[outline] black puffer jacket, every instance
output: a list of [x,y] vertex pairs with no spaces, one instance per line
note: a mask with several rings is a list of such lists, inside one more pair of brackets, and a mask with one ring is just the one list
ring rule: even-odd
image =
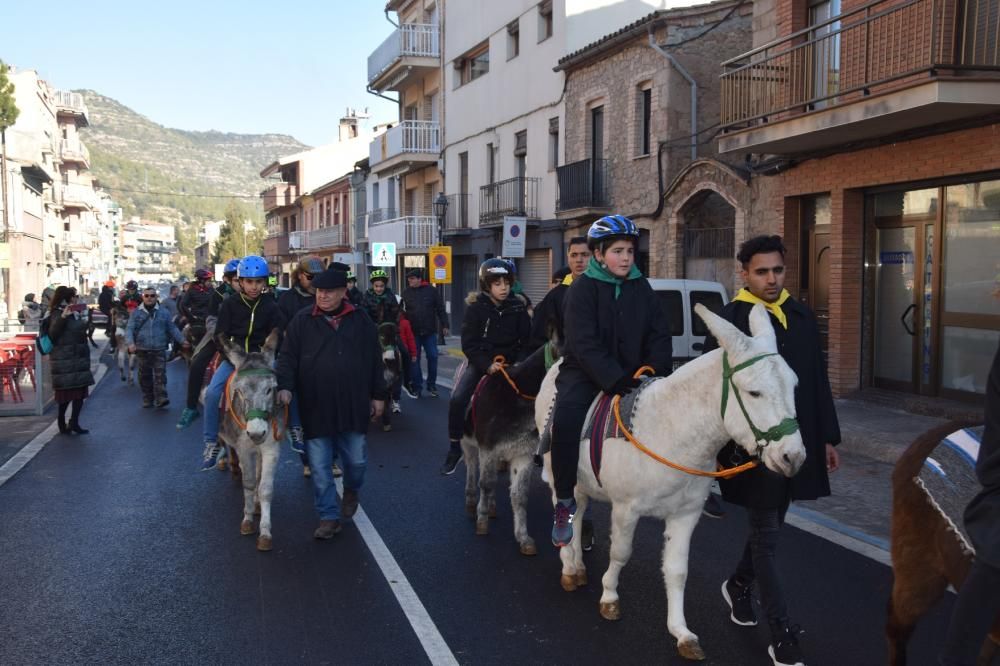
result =
[[484,374],[492,363],[495,356],[502,355],[510,365],[527,357],[531,323],[524,300],[514,295],[496,305],[487,294],[480,292],[470,294],[467,300],[467,307],[461,330],[462,349],[472,367],[480,374]]
[[395,295],[390,289],[386,288],[382,294],[378,295],[371,289],[365,292],[362,298],[361,307],[377,325],[387,322],[394,323],[398,321],[399,304]]
[[87,341],[88,319],[74,315],[65,318],[61,316],[65,305],[52,310],[48,330],[48,334],[53,346],[50,356],[53,388],[57,390],[66,390],[86,387],[95,384],[90,367],[90,348]]
[[209,314],[212,296],[212,289],[208,289],[200,285],[192,285],[184,294],[180,302],[178,307],[180,314],[186,318],[189,323],[197,323],[204,324],[206,318]]
[[415,335],[424,336],[438,333],[438,324],[442,328],[449,328],[447,314],[438,289],[434,288],[428,282],[422,282],[417,288],[407,287],[403,293],[403,304],[408,318],[411,323]]
[[[220,308],[216,325],[216,338],[220,343],[230,341],[243,347],[247,353],[259,351],[272,329],[284,330],[286,323],[285,319],[279,307],[272,297],[263,294],[254,301],[250,301],[241,295],[234,295],[226,299]],[[219,348],[224,349],[225,345],[221,344]]]
[[307,307],[311,307],[315,305],[315,295],[303,290],[296,286],[281,293],[278,298],[278,306],[281,310],[287,324],[291,321],[298,312]]

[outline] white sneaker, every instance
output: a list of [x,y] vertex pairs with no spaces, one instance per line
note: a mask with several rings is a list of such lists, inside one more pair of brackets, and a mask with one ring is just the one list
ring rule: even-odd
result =
[[393,414],[401,414],[401,407],[399,401],[393,400],[391,403],[391,410]]

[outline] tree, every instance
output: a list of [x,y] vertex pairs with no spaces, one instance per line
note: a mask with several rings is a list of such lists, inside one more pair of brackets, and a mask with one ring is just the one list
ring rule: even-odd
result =
[[263,240],[265,236],[263,225],[254,220],[255,216],[252,210],[234,201],[228,205],[225,215],[226,223],[221,230],[219,239],[215,243],[215,248],[212,258],[213,263],[223,263],[234,257],[241,257],[251,254],[263,254]]
[[[7,184],[8,180],[6,158],[6,130],[14,124],[19,114],[19,110],[16,105],[14,96],[15,88],[8,78],[8,66],[0,60],[0,176],[2,195],[2,204],[3,242],[9,242],[9,225]],[[3,268],[2,273],[3,277],[1,291],[8,291],[8,268]]]

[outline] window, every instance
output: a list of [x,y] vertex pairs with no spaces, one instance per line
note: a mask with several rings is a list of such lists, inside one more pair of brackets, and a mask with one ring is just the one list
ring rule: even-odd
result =
[[639,156],[649,155],[651,151],[651,112],[652,92],[650,84],[645,84],[638,89],[636,99],[636,155]]
[[538,5],[538,41],[539,43],[551,37],[553,33],[553,17],[552,4],[551,0],[546,0]]
[[509,60],[519,56],[519,18],[507,25],[507,59]]
[[691,291],[690,297],[692,328],[692,335],[703,336],[708,335],[709,331],[703,321],[694,311],[694,307],[699,303],[703,305],[715,314],[720,314],[724,304],[720,293],[712,291]]
[[558,167],[559,159],[559,117],[549,119],[548,170],[554,170]]
[[488,42],[484,42],[459,60],[461,77],[459,82],[463,85],[480,77],[489,72],[489,46]]
[[666,315],[670,330],[670,336],[676,336],[683,335],[684,331],[683,304],[683,300],[680,291],[674,290],[665,290],[663,291],[656,291],[662,309]]
[[487,175],[487,183],[492,184],[496,182],[496,171],[495,150],[493,142],[486,145]]

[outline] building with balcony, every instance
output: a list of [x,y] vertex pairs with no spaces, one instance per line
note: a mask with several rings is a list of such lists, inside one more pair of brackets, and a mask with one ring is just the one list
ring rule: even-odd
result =
[[[398,265],[388,268],[393,287],[400,285],[400,275],[406,267],[425,266],[427,249],[438,241],[437,224],[433,220],[433,200],[443,187],[439,165],[444,144],[441,123],[442,110],[441,31],[440,10],[442,3],[431,0],[390,0],[385,6],[386,12],[394,12],[397,20],[385,25],[392,31],[370,55],[368,61],[368,90],[383,95],[394,93],[399,102],[399,116],[370,144],[365,179],[365,212],[363,218],[355,220],[355,227],[365,226],[370,242],[396,242]],[[425,233],[427,219],[432,221],[430,231]],[[361,250],[367,251],[369,245],[362,243]],[[366,263],[371,257],[362,256]]]
[[[374,134],[362,125],[368,116],[349,109],[340,120],[337,140],[323,146],[280,158],[263,169],[259,175],[270,182],[261,194],[265,214],[267,234],[264,243],[264,253],[273,273],[279,277],[279,285],[288,286],[294,265],[300,252],[292,245],[291,234],[298,232],[307,232],[325,222],[328,205],[332,221],[334,198],[338,203],[338,220],[344,217],[343,207],[349,208],[350,197],[340,198],[327,189],[350,173],[356,163],[367,155]],[[304,235],[296,234],[294,243],[300,243]]]
[[121,226],[122,264],[121,277],[123,281],[135,280],[142,286],[173,281],[176,277],[174,267],[174,256],[176,251],[175,229],[172,225],[134,218]]
[[674,182],[692,164],[716,157],[716,149],[710,133],[718,127],[719,101],[718,64],[721,54],[737,54],[751,46],[751,7],[734,0],[724,0],[696,6],[656,10],[563,56],[557,68],[567,76],[565,100],[565,161],[557,167],[556,216],[567,224],[567,234],[582,235],[593,220],[610,213],[626,214],[640,226],[641,237],[637,262],[644,274],[660,277],[682,277],[720,281],[732,291],[736,276],[733,246],[737,226],[734,207],[715,191],[705,190],[686,202],[675,203],[670,196]]
[[981,402],[990,360],[1000,339],[1000,306],[997,259],[1000,253],[1000,67],[996,40],[1000,24],[995,1],[917,0],[906,2],[754,2],[753,48],[720,64],[722,83],[720,153],[728,162],[750,165],[750,183],[730,182],[725,188],[728,198],[741,204],[747,233],[781,233],[787,247],[787,289],[817,312],[827,345],[830,380],[835,393],[892,391],[901,403],[913,396]]
[[351,172],[317,188],[308,198],[304,198],[303,204],[302,223],[299,229],[289,234],[289,251],[299,256],[310,255],[318,256],[326,263],[333,261],[335,254],[352,253],[352,230],[354,219],[352,208],[351,183]]

